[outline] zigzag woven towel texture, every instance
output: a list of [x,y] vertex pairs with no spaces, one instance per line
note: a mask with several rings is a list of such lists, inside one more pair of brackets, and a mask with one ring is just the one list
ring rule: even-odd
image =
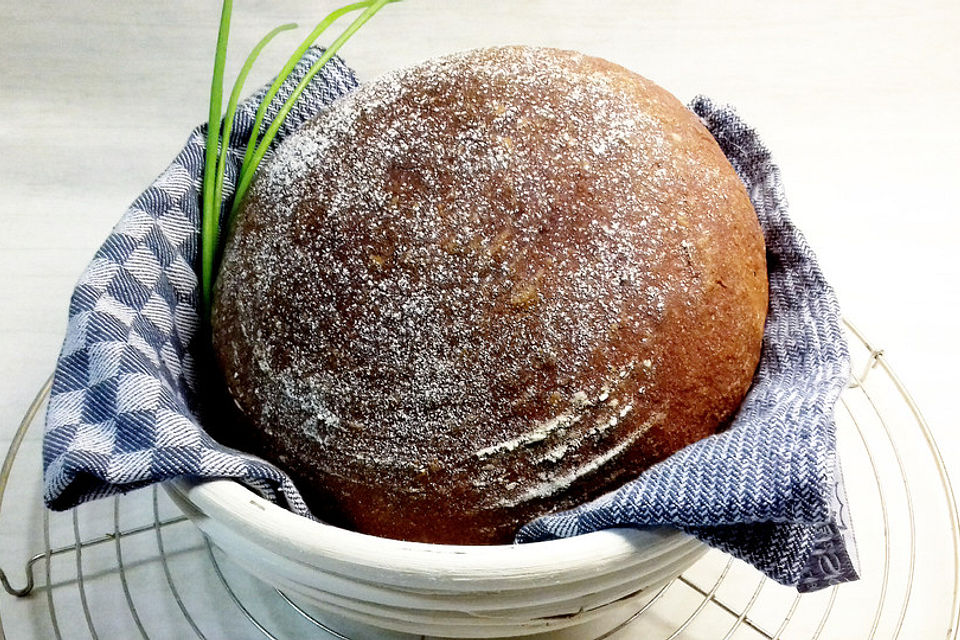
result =
[[[771,302],[761,362],[753,386],[733,424],[726,431],[688,447],[619,490],[572,511],[538,519],[520,530],[518,542],[540,540],[618,526],[675,525],[749,562],[774,579],[806,591],[857,578],[847,522],[842,519],[842,485],[835,449],[833,408],[848,376],[849,359],[836,300],[807,244],[789,220],[779,172],[759,138],[733,111],[699,97],[690,106],[707,125],[748,187],[767,239]],[[43,452],[46,503],[56,510],[176,477],[236,478],[301,515],[309,515],[297,489],[283,472],[256,457],[221,446],[206,433],[196,419],[196,365],[190,349],[199,327],[197,261],[200,198],[206,127],[198,127],[168,169],[130,206],[79,280],[71,300],[67,333],[56,371],[47,416]],[[336,57],[313,80],[277,136],[280,140],[358,84],[351,70]],[[229,198],[256,109],[265,88],[240,105],[230,142],[225,189]],[[312,48],[271,105],[273,113],[321,52]]]

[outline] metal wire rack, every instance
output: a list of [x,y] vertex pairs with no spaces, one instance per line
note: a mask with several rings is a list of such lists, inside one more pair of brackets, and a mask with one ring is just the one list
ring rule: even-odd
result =
[[[750,567],[714,550],[677,579],[652,594],[642,594],[623,603],[623,620],[585,635],[596,640],[636,638],[736,639],[905,638],[956,639],[960,614],[960,530],[956,502],[942,458],[921,413],[883,355],[848,322],[856,371],[838,406],[838,440],[858,543],[862,580],[804,596],[765,579]],[[27,438],[49,391],[49,380],[26,413],[0,469],[0,567],[23,563],[23,570],[11,574],[0,570],[0,583],[10,597],[0,597],[0,640],[10,638],[266,638],[272,640],[309,637],[366,640],[371,637],[342,620],[308,610],[283,593],[238,569],[202,536],[156,487],[82,506],[63,514],[49,512],[39,504],[40,476],[36,457],[17,453],[40,445],[38,437]],[[417,638],[407,634],[378,634],[382,640]],[[16,556],[19,547],[43,551]],[[5,491],[19,502],[4,506]],[[16,483],[19,492],[7,492]]]

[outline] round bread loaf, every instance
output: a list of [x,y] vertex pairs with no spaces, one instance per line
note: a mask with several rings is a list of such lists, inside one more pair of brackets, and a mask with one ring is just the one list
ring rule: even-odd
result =
[[259,171],[230,236],[215,292],[212,339],[229,393],[253,426],[257,449],[292,476],[318,518],[369,534],[416,541],[473,544],[510,542],[520,525],[541,514],[574,506],[615,488],[651,465],[728,423],[751,383],[760,350],[768,298],[763,235],[743,184],[699,119],[662,88],[623,68],[600,59],[553,49],[505,47],[467,51],[387,75],[346,96],[285,141]]

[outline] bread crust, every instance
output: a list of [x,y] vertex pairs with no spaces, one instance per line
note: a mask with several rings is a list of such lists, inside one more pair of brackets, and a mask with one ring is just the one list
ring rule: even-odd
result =
[[676,98],[643,77],[604,60],[555,49],[500,47],[463,52],[391,74],[358,89],[291,136],[262,168],[239,212],[216,286],[212,323],[215,352],[230,394],[253,425],[251,445],[290,474],[319,518],[362,532],[391,538],[442,543],[509,543],[520,526],[534,517],[580,504],[621,484],[683,447],[715,432],[732,417],[748,389],[759,358],[768,297],[763,236],[744,186],[707,129]]

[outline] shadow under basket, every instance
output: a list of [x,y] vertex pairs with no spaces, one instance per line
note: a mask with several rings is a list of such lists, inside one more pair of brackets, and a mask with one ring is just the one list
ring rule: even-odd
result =
[[517,545],[463,546],[398,541],[354,532],[304,518],[267,501],[237,482],[226,480],[203,482],[177,480],[164,485],[172,499],[217,548],[250,573],[278,589],[297,605],[349,621],[356,629],[382,637],[382,630],[408,634],[457,638],[548,637],[552,639],[579,638],[578,627],[608,618],[614,623],[636,610],[636,602],[681,574],[705,553],[708,547],[692,536],[671,528],[611,529],[570,538]]

